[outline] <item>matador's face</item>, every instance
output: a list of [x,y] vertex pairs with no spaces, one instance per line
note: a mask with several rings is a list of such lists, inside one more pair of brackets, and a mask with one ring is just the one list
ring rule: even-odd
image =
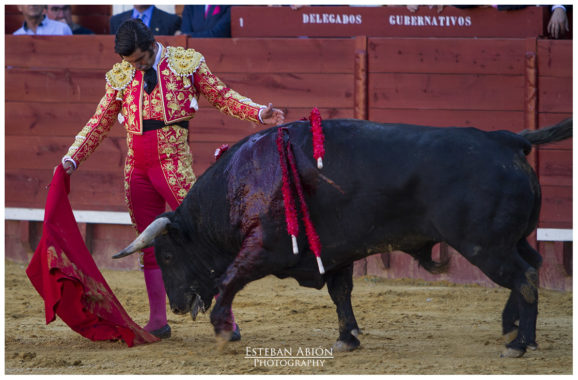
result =
[[123,60],[131,64],[134,68],[138,70],[145,71],[152,67],[155,61],[157,46],[155,42],[150,48],[144,51],[138,48],[132,54],[128,56],[122,56]]

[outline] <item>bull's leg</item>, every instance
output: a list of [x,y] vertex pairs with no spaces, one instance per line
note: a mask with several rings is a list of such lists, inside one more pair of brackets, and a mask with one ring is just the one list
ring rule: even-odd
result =
[[[502,319],[503,333],[505,337],[506,343],[510,343],[517,337],[518,331],[518,327],[516,323],[520,317],[518,306],[518,302],[515,298],[515,293],[512,292],[504,309]],[[542,258],[538,252],[530,246],[530,245],[525,238],[518,241],[517,248],[520,255],[529,265],[537,270],[540,268],[542,262]],[[534,341],[533,343],[528,343],[528,348],[535,349],[538,347]]]
[[360,345],[360,341],[356,337],[359,333],[359,328],[355,319],[351,303],[351,294],[353,287],[352,276],[353,268],[352,264],[338,271],[326,274],[326,281],[329,293],[336,306],[339,324],[339,338],[334,347],[338,351],[350,351],[356,348]]
[[[509,308],[517,308],[519,319],[519,323],[518,334],[510,343],[506,344],[507,350],[501,355],[505,357],[519,357],[523,355],[527,348],[535,349],[537,347],[536,340],[536,327],[538,308],[538,271],[529,265],[523,273],[523,278],[519,278],[514,287],[511,295],[505,310]],[[514,310],[513,315],[517,315]]]
[[235,296],[245,285],[269,274],[263,268],[264,259],[268,256],[273,254],[265,251],[262,247],[260,229],[249,236],[245,241],[241,250],[233,262],[228,267],[219,284],[219,292],[215,304],[211,313],[211,322],[213,325],[215,333],[220,344],[228,342],[233,333],[234,325],[232,315],[232,303]]
[[541,267],[542,262],[542,258],[540,254],[531,246],[525,238],[518,241],[517,248],[519,253],[524,260],[531,266],[537,270]]
[[516,293],[512,291],[509,297],[502,314],[502,333],[503,333],[505,342],[508,343],[512,342],[517,336],[518,332],[518,327],[517,323],[519,319],[519,313],[517,301],[515,299]]
[[[506,345],[507,350],[501,355],[507,357],[519,357],[524,354],[528,346],[535,346],[535,335],[538,306],[538,273],[537,269],[528,264],[518,253],[518,249],[501,249],[493,248],[485,249],[477,247],[464,255],[477,266],[496,283],[512,290],[512,292],[504,310],[506,321],[503,320],[503,325],[511,326],[519,315],[518,336]],[[518,313],[516,316],[516,308]]]

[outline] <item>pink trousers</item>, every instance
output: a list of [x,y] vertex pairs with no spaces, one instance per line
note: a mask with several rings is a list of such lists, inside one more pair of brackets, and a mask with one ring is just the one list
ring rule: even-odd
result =
[[[145,132],[141,135],[128,134],[128,150],[125,168],[125,195],[131,218],[139,234],[159,215],[166,211],[167,203],[173,211],[180,204],[195,181],[195,177],[192,168],[192,158],[187,140],[188,136],[188,130],[175,126]],[[146,269],[158,269],[153,247],[143,250],[141,265]]]

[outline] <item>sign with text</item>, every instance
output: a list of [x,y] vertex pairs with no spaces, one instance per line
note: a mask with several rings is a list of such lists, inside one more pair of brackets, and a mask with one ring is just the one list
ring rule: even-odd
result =
[[482,7],[461,9],[446,5],[439,13],[435,6],[432,10],[427,6],[421,6],[416,12],[411,12],[404,6],[318,6],[304,7],[294,10],[287,6],[234,6],[231,12],[233,37],[343,37],[363,35],[373,37],[483,37],[495,38],[499,37],[514,38],[536,37],[543,35],[545,23],[544,18],[548,12],[546,7],[529,6],[523,9],[506,11],[501,11],[491,7]]

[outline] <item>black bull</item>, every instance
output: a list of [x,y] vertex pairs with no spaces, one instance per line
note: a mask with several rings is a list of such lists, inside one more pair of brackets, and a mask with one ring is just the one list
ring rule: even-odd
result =
[[538,271],[542,259],[525,238],[536,228],[541,204],[540,184],[525,157],[534,146],[571,137],[572,118],[544,130],[516,134],[505,131],[486,132],[473,128],[439,128],[342,119],[323,121],[326,154],[322,171],[314,165],[312,139],[308,121],[288,123],[285,143],[291,143],[311,218],[321,241],[321,257],[327,273],[321,276],[304,232],[298,238],[300,254],[293,254],[285,220],[280,158],[276,143],[277,129],[273,128],[248,136],[230,149],[198,179],[181,205],[174,211],[162,215],[128,247],[114,257],[125,256],[154,241],[157,262],[161,268],[172,311],[179,314],[190,312],[193,316],[209,307],[214,296],[218,294],[211,318],[216,334],[225,339],[233,328],[230,321],[231,306],[235,295],[248,283],[272,274],[280,278],[293,277],[302,285],[319,289],[325,284],[336,307],[339,323],[339,337],[335,348],[349,350],[359,346],[359,329],[351,305],[353,262],[374,253],[398,250],[408,253],[430,272],[440,272],[447,263],[433,262],[431,249],[437,242],[446,242],[498,284],[512,290],[502,315],[503,333],[514,335],[505,352],[506,356],[520,356],[529,348],[535,348],[536,325],[538,302]]

